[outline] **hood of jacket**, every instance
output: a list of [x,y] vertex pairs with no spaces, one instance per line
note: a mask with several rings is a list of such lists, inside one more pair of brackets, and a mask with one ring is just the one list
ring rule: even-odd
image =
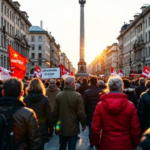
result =
[[43,94],[42,91],[37,90],[33,90],[29,92],[28,96],[30,101],[35,102],[39,101],[43,98]]
[[4,97],[0,99],[0,106],[25,106],[24,102],[16,98],[5,96]]
[[123,91],[123,93],[134,93],[134,89],[130,88],[125,88]]
[[102,103],[102,104],[109,113],[113,114],[117,114],[119,113],[124,109],[128,102],[128,97],[124,94],[120,92],[116,93],[118,92],[113,92],[115,93],[108,93],[102,96],[100,99]]
[[57,90],[57,86],[54,84],[50,84],[48,88],[49,91],[52,92],[56,91]]

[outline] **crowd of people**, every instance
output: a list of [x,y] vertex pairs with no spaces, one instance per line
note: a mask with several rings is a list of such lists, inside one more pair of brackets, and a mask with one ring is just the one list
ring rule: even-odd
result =
[[49,139],[55,135],[59,136],[59,150],[75,150],[80,131],[83,132],[87,127],[89,132],[89,140],[90,142],[89,149],[93,149],[94,147],[98,150],[133,150],[139,147],[145,150],[150,150],[150,80],[143,78],[138,78],[134,79],[126,77],[113,76],[109,78],[105,77],[99,78],[95,77],[83,78],[76,78],[69,76],[64,79],[58,79],[42,80],[37,78],[20,80],[16,78],[11,78],[4,81],[0,81],[0,150],[44,150],[45,143],[49,142]]

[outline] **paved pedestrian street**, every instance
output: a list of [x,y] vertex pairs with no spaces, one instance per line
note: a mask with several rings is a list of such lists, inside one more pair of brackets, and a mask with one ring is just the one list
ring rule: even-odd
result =
[[[88,132],[88,127],[83,133],[81,130],[80,136],[79,134],[80,138],[78,141],[76,150],[88,150],[88,148],[90,144],[89,145]],[[45,150],[59,150],[59,136],[54,135],[51,139],[50,142],[45,144]]]

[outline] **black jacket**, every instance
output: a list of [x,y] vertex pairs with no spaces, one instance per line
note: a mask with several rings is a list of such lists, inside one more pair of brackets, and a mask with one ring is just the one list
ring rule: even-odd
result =
[[26,102],[26,106],[34,110],[37,116],[39,125],[40,126],[41,138],[42,144],[47,143],[45,142],[49,142],[49,138],[48,129],[49,128],[51,133],[53,133],[53,126],[52,115],[51,108],[47,97],[43,96],[42,92],[37,90],[34,90],[29,92],[29,96],[28,94],[24,99],[25,104]]
[[134,93],[134,89],[130,88],[126,89],[124,89],[123,92],[125,94],[128,96],[129,101],[131,101],[135,106],[137,109],[138,99],[138,98],[135,92]]
[[148,129],[144,132],[140,141],[140,142],[139,146],[144,150],[150,150],[150,128]]
[[19,100],[15,98],[11,97],[4,97],[0,99],[0,110],[2,111],[6,111],[7,109],[11,109],[15,106],[22,106],[22,108],[21,108],[13,114],[13,129],[15,137],[15,141],[16,143],[20,141],[21,139],[25,139],[22,142],[20,147],[19,150],[40,150],[41,142],[40,131],[38,125],[37,118],[33,110],[29,109],[30,108],[25,107],[25,104]]
[[150,89],[148,89],[147,92],[143,93],[141,96],[138,107],[138,115],[140,123],[141,129],[142,133],[143,132],[149,128],[150,126]]
[[137,95],[138,99],[139,99],[141,94],[147,90],[148,89],[144,86],[146,85],[140,85],[139,87],[135,88],[135,92]]
[[100,101],[100,95],[102,92],[101,88],[100,90],[99,87],[95,85],[96,86],[91,86],[90,89],[86,90],[83,97],[84,101],[84,104],[86,116],[89,121],[92,121],[94,112],[97,105]]
[[82,96],[83,97],[85,91],[90,88],[88,84],[82,84],[79,88],[79,92]]

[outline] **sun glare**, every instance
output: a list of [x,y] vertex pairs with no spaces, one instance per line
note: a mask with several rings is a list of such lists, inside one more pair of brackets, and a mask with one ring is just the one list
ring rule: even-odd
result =
[[89,64],[90,64],[92,59],[93,61],[95,57],[101,53],[103,49],[99,42],[89,42],[91,43],[87,43],[85,49],[86,53],[85,51],[85,59],[88,65]]

